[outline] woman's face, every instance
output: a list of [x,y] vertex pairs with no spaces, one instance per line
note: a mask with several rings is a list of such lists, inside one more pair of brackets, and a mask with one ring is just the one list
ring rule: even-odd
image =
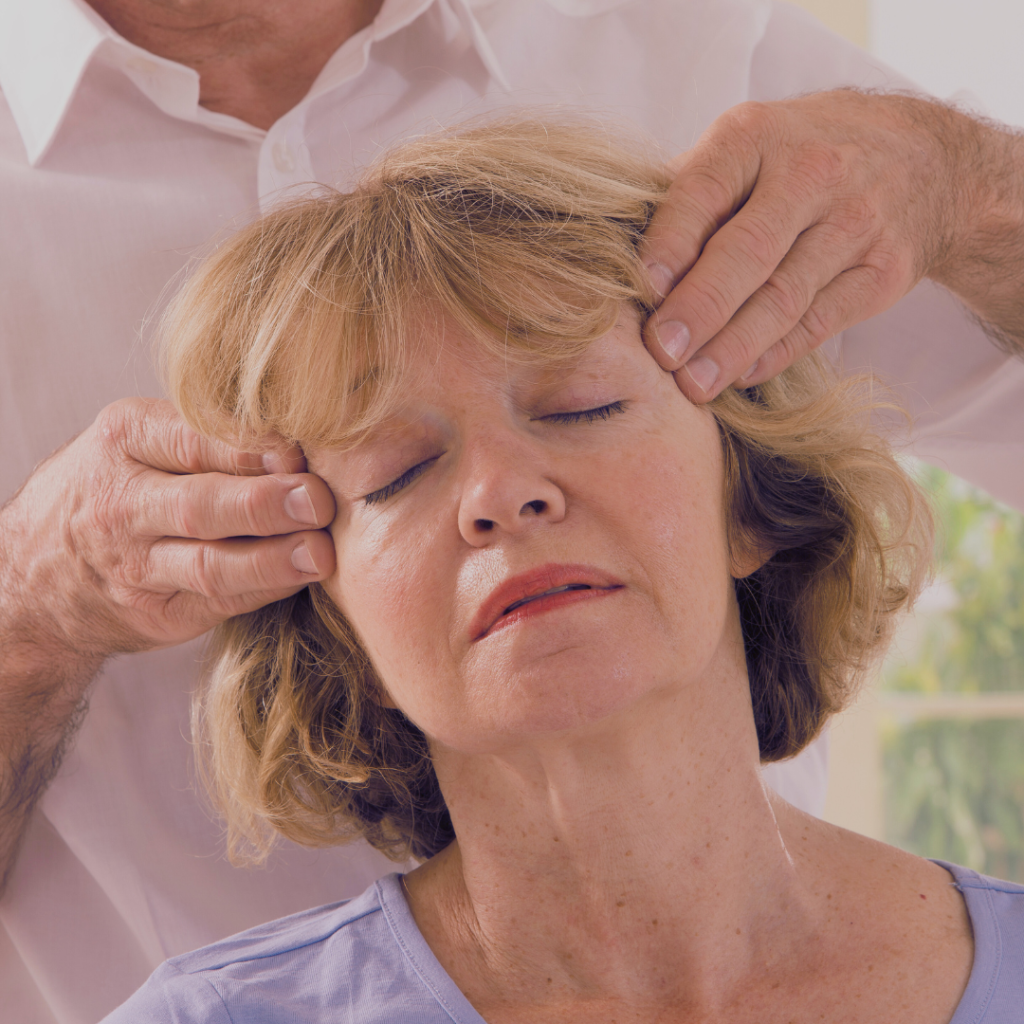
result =
[[311,453],[310,469],[324,477],[338,498],[338,513],[332,527],[340,567],[325,586],[358,633],[394,703],[435,742],[468,752],[490,751],[539,733],[582,727],[666,689],[690,686],[709,676],[726,646],[738,643],[724,511],[722,455],[716,424],[708,410],[691,405],[645,351],[635,316],[626,313],[614,329],[594,343],[569,370],[510,365],[452,327],[433,331],[414,360],[401,412],[353,451]]

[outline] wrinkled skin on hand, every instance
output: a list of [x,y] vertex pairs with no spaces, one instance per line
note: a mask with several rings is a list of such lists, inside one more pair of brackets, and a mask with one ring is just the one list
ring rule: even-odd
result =
[[[1017,325],[998,321],[1020,319],[1020,301],[1011,309],[991,310],[992,260],[985,261],[983,225],[992,233],[1020,230],[1020,166],[1015,137],[937,103],[901,95],[875,95],[843,90],[774,103],[745,103],[723,114],[689,151],[674,161],[676,176],[667,199],[649,225],[643,255],[656,290],[666,297],[646,326],[645,341],[660,365],[675,372],[680,389],[694,402],[707,402],[729,384],[748,385],[766,380],[838,332],[893,305],[927,275],[955,291],[983,317],[1012,334]],[[1006,278],[1014,278],[1021,264],[1018,250]]]
[[45,461],[3,511],[4,551],[14,585],[5,595],[34,608],[38,627],[62,645],[98,656],[176,644],[194,638],[225,619],[285,597],[334,570],[334,551],[324,528],[334,516],[334,499],[326,484],[306,471],[302,452],[282,445],[268,458],[239,452],[196,435],[166,401],[135,399],[111,404],[89,428]]

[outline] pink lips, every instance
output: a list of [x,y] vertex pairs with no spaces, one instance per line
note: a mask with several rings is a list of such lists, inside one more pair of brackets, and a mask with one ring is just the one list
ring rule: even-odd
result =
[[515,621],[584,600],[591,600],[611,594],[623,587],[621,582],[608,574],[584,565],[570,565],[548,564],[510,578],[494,590],[483,603],[472,620],[469,632],[471,640],[475,642]]

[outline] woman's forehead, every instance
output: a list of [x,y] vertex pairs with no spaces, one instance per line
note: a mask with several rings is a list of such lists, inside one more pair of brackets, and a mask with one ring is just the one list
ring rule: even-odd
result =
[[[292,437],[303,449],[349,449],[420,416],[424,408],[449,406],[453,403],[495,398],[526,408],[556,394],[568,401],[574,389],[583,401],[603,380],[627,381],[638,373],[660,372],[642,344],[638,314],[625,306],[611,328],[594,339],[564,338],[499,338],[447,316],[419,315],[405,323],[399,336],[378,337],[378,343],[367,345],[360,355],[337,366],[345,378],[306,379],[298,390],[323,401],[307,402],[313,413]],[[316,426],[322,420],[331,425],[304,433],[302,426]]]
[[530,400],[571,387],[631,375],[631,367],[647,363],[638,320],[630,311],[625,312],[613,328],[599,338],[584,342],[572,340],[562,345],[557,338],[548,345],[534,343],[527,347],[474,334],[457,324],[447,323],[443,327],[421,332],[398,374],[399,385],[405,396],[440,397],[460,392],[505,394],[514,399]]

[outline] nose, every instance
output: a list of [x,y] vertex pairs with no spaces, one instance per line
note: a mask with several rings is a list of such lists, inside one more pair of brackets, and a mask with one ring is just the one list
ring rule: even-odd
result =
[[545,470],[550,468],[542,453],[531,451],[528,445],[510,443],[505,439],[494,438],[466,454],[469,464],[463,484],[459,513],[459,529],[466,542],[479,547],[494,542],[502,533],[517,534],[544,521],[552,523],[561,521],[565,515],[565,497],[560,487],[550,479]]

